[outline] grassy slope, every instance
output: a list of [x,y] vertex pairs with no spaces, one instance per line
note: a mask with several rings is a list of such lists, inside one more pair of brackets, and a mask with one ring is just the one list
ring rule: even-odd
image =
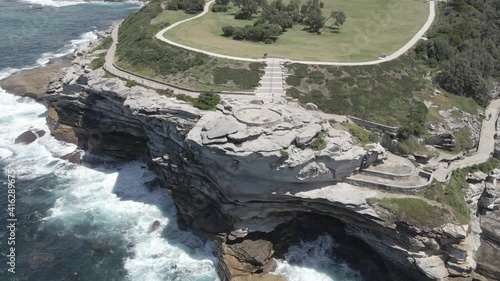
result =
[[[174,22],[194,16],[180,11],[162,11],[157,1],[153,1],[147,6],[130,16],[121,24],[119,36],[119,43],[117,47],[117,56],[115,60],[117,65],[138,74],[149,77],[179,86],[204,91],[234,90],[238,91],[245,90],[251,90],[258,85],[260,73],[265,65],[258,63],[241,62],[210,57],[176,47],[154,39],[156,32]],[[228,73],[232,75],[224,75]]]
[[428,4],[422,1],[406,0],[325,0],[324,14],[328,14],[331,9],[342,10],[347,14],[347,20],[343,28],[338,33],[327,30],[320,36],[303,31],[301,26],[297,25],[280,36],[276,43],[269,45],[244,41],[238,41],[221,36],[221,28],[226,25],[243,26],[249,24],[253,24],[253,20],[234,20],[233,15],[239,8],[234,8],[225,13],[215,13],[211,12],[200,18],[181,25],[167,32],[166,37],[177,42],[202,49],[228,55],[258,58],[267,53],[298,60],[329,61],[362,61],[375,59],[384,52],[391,53],[402,47],[423,25],[427,19],[429,11]]

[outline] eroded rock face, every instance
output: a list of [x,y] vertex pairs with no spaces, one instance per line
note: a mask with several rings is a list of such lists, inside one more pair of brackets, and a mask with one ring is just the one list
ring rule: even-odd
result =
[[[436,229],[420,229],[407,225],[387,226],[366,199],[379,195],[376,190],[348,185],[342,179],[384,158],[384,149],[377,144],[363,148],[353,145],[349,132],[333,129],[313,112],[277,103],[264,109],[265,115],[238,116],[233,113],[250,103],[253,107],[268,106],[255,101],[222,101],[217,112],[203,112],[181,101],[158,95],[154,91],[138,87],[126,88],[122,80],[102,78],[103,70],[90,71],[77,59],[65,78],[50,85],[45,99],[49,104],[49,114],[47,118],[52,134],[61,139],[70,140],[92,153],[100,153],[126,159],[144,158],[148,160],[148,167],[156,173],[176,205],[180,227],[218,242],[221,248],[221,276],[231,275],[234,280],[273,280],[280,277],[266,275],[265,271],[277,246],[265,237],[281,225],[289,223],[303,213],[320,214],[339,221],[346,226],[346,231],[373,249],[394,272],[394,280],[445,280],[452,277],[456,280],[468,280],[473,264],[470,257],[474,252],[459,247],[469,236],[469,227],[452,225]],[[308,148],[317,140],[324,143],[324,149],[315,150]],[[255,233],[262,233],[260,239],[248,239]],[[312,222],[322,226],[328,223]]]

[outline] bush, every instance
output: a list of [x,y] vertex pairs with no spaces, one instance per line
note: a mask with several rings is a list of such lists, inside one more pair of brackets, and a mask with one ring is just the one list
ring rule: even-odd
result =
[[407,139],[411,136],[419,136],[424,134],[427,132],[426,125],[427,116],[428,110],[425,104],[418,101],[414,101],[410,109],[410,111],[401,125],[398,132],[399,137],[403,139]]
[[108,48],[112,45],[113,41],[111,37],[112,36],[108,36],[101,40],[99,44],[94,48],[93,48],[91,52],[93,52],[97,50],[101,50],[110,49]]
[[411,155],[415,153],[428,153],[427,149],[424,144],[419,141],[419,139],[414,136],[411,136],[405,140],[399,141],[397,145],[398,147],[399,152],[404,155]]
[[272,40],[274,39],[268,38],[264,40],[264,43],[267,44],[272,44],[276,41]]
[[326,148],[327,144],[324,133],[322,132],[320,132],[316,138],[309,144],[305,146],[305,148],[309,148],[316,151],[320,151]]
[[194,106],[200,109],[205,110],[215,110],[216,106],[220,101],[220,96],[217,94],[210,92],[204,92],[206,93],[201,93],[194,104]]
[[455,145],[454,150],[458,152],[467,150],[473,147],[472,135],[469,129],[465,127],[461,128],[459,128],[454,134]]
[[216,0],[215,3],[215,4],[220,5],[228,5],[230,2],[230,0]]
[[252,15],[250,12],[241,10],[242,11],[237,12],[234,17],[236,19],[242,19],[246,20],[251,19]]
[[211,11],[214,12],[227,12],[228,10],[228,6],[226,5],[220,5],[216,4],[212,6]]
[[223,27],[222,28],[223,36],[228,37],[234,36],[233,35],[234,33],[236,28],[232,26],[225,26]]
[[357,140],[359,144],[363,146],[369,143],[377,142],[376,141],[376,135],[373,133],[355,124],[346,122],[341,123],[341,125],[347,129],[348,129],[349,133]]
[[89,66],[89,68],[93,70],[97,69],[101,67],[105,64],[105,59],[102,55],[97,58],[93,60],[92,61]]
[[176,11],[179,10],[179,0],[170,0],[172,1],[168,2],[167,7],[168,10],[172,10]]
[[135,81],[133,80],[127,80],[126,84],[126,88],[127,87],[131,88],[132,87],[140,85]]

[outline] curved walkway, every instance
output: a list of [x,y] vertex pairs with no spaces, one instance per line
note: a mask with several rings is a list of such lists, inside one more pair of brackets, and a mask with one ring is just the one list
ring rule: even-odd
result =
[[[435,0],[429,0],[429,15],[426,22],[410,41],[405,44],[402,48],[384,58],[381,58],[377,60],[362,62],[336,62],[314,61],[308,61],[286,60],[287,62],[315,65],[353,66],[374,65],[393,60],[399,57],[405,53],[418,42],[431,26],[434,20],[436,14],[435,11]],[[187,46],[173,41],[164,37],[163,34],[177,26],[184,23],[201,17],[208,13],[210,9],[210,5],[216,1],[213,0],[205,4],[203,12],[195,16],[175,23],[159,31],[156,35],[157,39],[169,44],[182,48],[196,52],[207,54],[207,55],[227,59],[254,62],[262,62],[266,59],[255,59],[240,57],[230,56],[211,52]]]
[[105,63],[103,66],[105,70],[118,77],[134,81],[145,86],[156,89],[165,90],[171,90],[175,94],[184,94],[193,97],[197,97],[199,94],[199,92],[187,90],[172,86],[167,85],[163,83],[158,82],[148,78],[139,76],[135,74],[118,69],[115,65],[114,62],[115,55],[118,38],[118,33],[119,25],[112,30],[111,36],[113,41],[111,46],[108,50],[105,57]]
[[500,107],[500,99],[496,99],[490,103],[485,112],[485,116],[491,114],[492,118],[483,120],[483,124],[482,124],[477,153],[471,156],[458,161],[452,162],[449,168],[446,163],[441,163],[441,166],[433,172],[434,177],[439,181],[443,182],[448,180],[450,175],[453,170],[486,162],[490,158],[495,146],[496,123]]

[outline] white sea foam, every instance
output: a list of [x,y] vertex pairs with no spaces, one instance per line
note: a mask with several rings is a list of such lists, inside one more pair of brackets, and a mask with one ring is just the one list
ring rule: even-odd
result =
[[333,238],[327,234],[321,234],[316,240],[309,242],[302,242],[298,245],[291,246],[285,256],[285,261],[279,261],[274,274],[282,275],[289,281],[307,281],[311,280],[318,281],[360,281],[364,280],[359,272],[350,268],[345,264],[337,261],[333,258],[333,254],[335,242]]
[[82,1],[70,1],[46,0],[21,0],[24,2],[30,3],[32,4],[44,6],[61,7],[67,6],[76,5],[87,3],[88,2]]
[[[203,241],[191,234],[178,230],[175,221],[175,207],[167,197],[166,189],[160,189],[150,192],[142,185],[155,177],[142,163],[130,163],[115,169],[92,169],[72,164],[53,156],[53,152],[59,154],[74,150],[75,146],[59,142],[48,134],[28,145],[13,144],[14,138],[31,127],[48,131],[44,118],[46,107],[28,99],[20,99],[0,89],[0,161],[15,171],[19,180],[30,180],[43,175],[53,174],[57,176],[58,186],[47,188],[53,192],[57,200],[44,219],[46,227],[55,226],[64,234],[73,234],[80,238],[107,241],[117,238],[124,240],[132,255],[125,260],[126,280],[175,280],[210,281],[217,280],[211,244]],[[75,229],[92,225],[93,233],[81,233]],[[150,232],[151,225],[156,220],[160,222],[160,228],[156,231]]]

